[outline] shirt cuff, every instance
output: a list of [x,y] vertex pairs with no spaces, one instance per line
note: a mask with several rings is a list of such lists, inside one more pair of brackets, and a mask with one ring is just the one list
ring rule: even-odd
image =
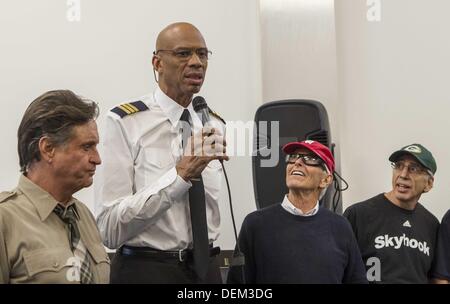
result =
[[182,201],[183,195],[185,195],[187,191],[191,188],[192,184],[190,181],[185,181],[181,176],[177,175],[175,180],[169,187],[171,188],[169,192],[174,200],[175,201]]
[[175,166],[167,172],[151,187],[145,190],[144,195],[147,201],[153,195],[164,189],[166,193],[170,196],[171,200],[179,200],[188,190],[192,185],[190,182],[187,182],[178,175]]

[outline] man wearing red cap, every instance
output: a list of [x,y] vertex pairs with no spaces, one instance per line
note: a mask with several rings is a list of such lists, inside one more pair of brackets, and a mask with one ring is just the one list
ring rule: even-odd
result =
[[358,247],[350,226],[344,218],[326,209],[319,206],[319,200],[333,180],[334,160],[329,148],[315,141],[291,142],[284,146],[283,150],[286,154],[286,183],[289,190],[282,203],[273,205],[249,214],[245,219],[242,225],[239,238],[239,246],[245,258],[245,263],[243,267],[231,266],[228,277],[228,283],[355,283],[367,283],[364,267]]
[[436,240],[439,224],[437,218],[418,202],[422,194],[430,191],[433,187],[434,175],[437,169],[435,160],[430,151],[420,144],[410,144],[391,154],[388,160],[392,162],[393,173],[392,178],[392,190],[386,193],[382,193],[363,202],[350,206],[344,214],[352,225],[363,259],[367,266],[367,277],[370,282],[377,283],[412,283],[419,284],[428,283],[432,276],[431,270],[434,263]]

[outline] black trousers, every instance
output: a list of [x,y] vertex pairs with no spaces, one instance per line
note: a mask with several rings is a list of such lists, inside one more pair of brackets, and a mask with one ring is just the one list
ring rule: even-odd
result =
[[122,255],[118,250],[114,257],[111,266],[111,275],[110,280],[111,284],[223,284],[220,272],[219,261],[218,255],[210,258],[209,266],[207,275],[204,281],[200,280],[192,269],[189,261],[184,262],[180,262],[175,259],[172,260],[135,256]]

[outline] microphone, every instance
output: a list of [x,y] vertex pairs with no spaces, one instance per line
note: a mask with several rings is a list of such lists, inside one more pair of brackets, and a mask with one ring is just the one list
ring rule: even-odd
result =
[[[205,100],[202,96],[197,96],[193,98],[192,102],[194,111],[197,113],[202,122],[203,126],[205,126],[212,127],[212,123],[213,123],[210,118],[209,111],[209,109]],[[222,164],[223,166],[223,160],[219,160]],[[208,136],[214,133],[212,132],[208,134]]]
[[202,96],[196,96],[192,101],[193,107],[195,112],[199,113],[202,123],[204,126],[210,121],[209,110],[207,104],[205,100]]

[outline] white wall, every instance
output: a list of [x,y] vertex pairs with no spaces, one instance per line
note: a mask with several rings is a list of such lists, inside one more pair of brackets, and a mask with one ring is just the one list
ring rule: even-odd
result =
[[[261,100],[259,23],[259,5],[257,0],[191,0],[135,0],[129,1],[91,0],[81,0],[81,22],[68,22],[66,16],[68,8],[66,1],[44,0],[35,1],[23,0],[0,0],[0,101],[2,108],[0,135],[2,142],[0,181],[0,190],[9,190],[16,186],[19,174],[16,133],[24,110],[33,99],[47,90],[66,88],[98,102],[102,110],[99,120],[100,133],[103,134],[103,122],[106,111],[114,105],[130,98],[138,97],[152,91],[155,85],[151,65],[151,55],[156,37],[160,30],[168,24],[177,21],[188,21],[196,25],[204,35],[208,46],[213,52],[202,93],[210,106],[227,120],[252,120],[255,111]],[[250,158],[233,158],[227,165],[238,222],[250,211],[256,209],[253,194]],[[232,231],[226,192],[224,190],[221,201],[222,221],[222,235],[218,244],[226,249],[232,249],[235,243]],[[81,191],[76,195],[93,209],[93,187]]]
[[337,0],[336,5],[336,22],[339,69],[339,90],[341,149],[343,173],[352,186],[344,196],[345,205],[360,201],[379,193],[391,190],[391,170],[387,158],[394,150],[414,142],[421,143],[432,151],[436,159],[438,168],[435,180],[435,187],[430,193],[423,195],[421,200],[427,208],[440,219],[446,210],[450,208],[450,161],[448,155],[450,144],[448,133],[450,126],[449,114],[450,44],[449,34],[450,22],[448,15],[450,4],[449,0],[381,0],[381,22],[368,22],[366,16],[368,8],[365,0]]
[[324,104],[328,112],[333,135],[333,139],[338,139],[339,127],[336,117],[338,112],[337,99],[337,74],[334,5],[334,0],[261,0],[261,22],[263,98],[264,102],[286,99],[314,99]]

